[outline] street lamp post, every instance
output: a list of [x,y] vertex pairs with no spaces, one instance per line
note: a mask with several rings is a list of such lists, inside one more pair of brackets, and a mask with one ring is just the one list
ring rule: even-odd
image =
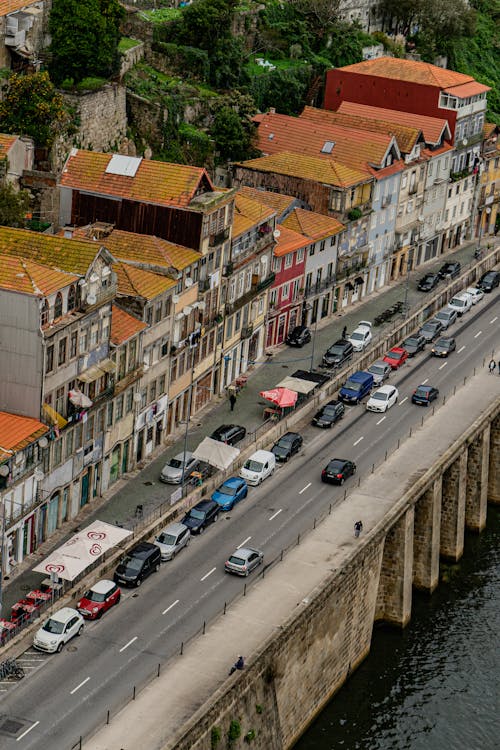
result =
[[184,485],[188,434],[192,403],[192,397],[194,374],[195,365],[194,358],[194,354],[199,338],[199,334],[190,334],[189,353],[191,354],[190,373],[190,382],[188,396],[187,412],[185,422],[183,457],[181,480],[181,490]]

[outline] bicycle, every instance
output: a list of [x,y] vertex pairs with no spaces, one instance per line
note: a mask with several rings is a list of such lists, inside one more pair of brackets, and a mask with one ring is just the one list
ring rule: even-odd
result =
[[7,659],[0,664],[0,679],[8,678],[12,676],[16,679],[22,679],[25,675],[24,669],[13,659]]

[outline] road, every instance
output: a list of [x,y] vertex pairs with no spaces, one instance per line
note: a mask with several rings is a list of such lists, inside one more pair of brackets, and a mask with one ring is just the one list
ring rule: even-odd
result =
[[[258,488],[250,488],[248,497],[230,513],[221,514],[219,521],[137,589],[125,591],[120,604],[97,622],[88,624],[81,638],[77,638],[58,655],[50,656],[36,653],[31,649],[19,660],[28,670],[27,678],[11,687],[2,684],[0,733],[2,749],[66,750],[91,731],[108,707],[112,711],[129,697],[134,685],[138,686],[171,656],[179,652],[180,646],[222,610],[244,588],[243,580],[223,574],[223,561],[237,546],[244,543],[263,549],[267,563],[314,525],[314,519],[328,510],[329,505],[341,502],[352,487],[401,442],[430,410],[411,405],[411,392],[421,383],[427,382],[441,389],[436,411],[444,396],[448,396],[495,351],[499,351],[500,290],[495,290],[454,325],[449,332],[457,338],[457,351],[444,361],[430,356],[428,352],[420,353],[389,378],[400,391],[399,402],[386,415],[367,413],[363,406],[347,407],[344,419],[330,430],[321,430],[303,425],[304,449],[286,465],[278,467],[274,475]],[[358,465],[358,475],[342,488],[321,484],[320,471],[332,457],[352,458]],[[18,729],[15,735],[1,730],[14,720]]]

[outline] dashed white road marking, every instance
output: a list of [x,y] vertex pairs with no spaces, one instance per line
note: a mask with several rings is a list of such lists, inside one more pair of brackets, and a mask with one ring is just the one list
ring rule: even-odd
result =
[[400,401],[399,402],[400,407],[404,402],[408,400],[408,396],[405,397]]
[[446,361],[444,362],[439,366],[438,370],[442,370],[443,368],[447,366],[447,362]]
[[29,727],[18,737],[16,739],[17,742],[21,740],[23,738],[37,726],[40,722],[41,721],[37,721]]
[[216,569],[216,567],[214,567],[200,579],[200,582],[202,582],[208,578]]
[[474,337],[475,339],[479,337],[481,334],[482,336],[482,330],[478,332],[474,335]]
[[301,494],[308,489],[311,485],[310,481],[306,486],[301,489],[298,494],[300,495]]
[[460,353],[466,348],[464,344],[457,352],[458,353]]
[[384,415],[381,419],[376,422],[376,425],[378,425],[382,423],[386,418],[386,415]]
[[246,539],[237,546],[237,549],[239,549],[245,545],[252,537],[250,536],[249,535]]
[[268,520],[271,521],[279,515],[282,511],[282,509],[280,509],[274,513]]
[[424,380],[423,380],[421,384],[424,385],[428,382],[429,379],[427,378]]
[[177,599],[162,612],[163,616],[179,603],[179,600]]
[[491,324],[495,323],[498,319],[498,316],[496,316],[490,321],[490,325]]
[[78,691],[78,690],[90,680],[90,677],[88,677],[84,680],[72,690],[70,691],[70,695],[72,695]]
[[362,435],[358,440],[353,443],[353,447],[357,446],[364,438]]
[[138,636],[135,636],[126,644],[119,650],[120,654],[122,652],[126,649],[133,643],[138,639]]

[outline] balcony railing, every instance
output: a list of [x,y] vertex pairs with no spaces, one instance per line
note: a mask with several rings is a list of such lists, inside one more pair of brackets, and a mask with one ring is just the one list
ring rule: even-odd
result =
[[221,244],[229,238],[229,227],[219,232],[209,236],[209,246],[213,247]]
[[241,328],[241,339],[243,340],[249,338],[250,338],[253,333],[253,323]]
[[335,284],[335,276],[331,276],[331,277],[311,285],[305,287],[304,292],[304,297],[307,299],[328,289],[332,289]]
[[255,284],[255,292],[259,292],[271,286],[275,279],[275,273],[273,272],[265,278],[261,280]]

